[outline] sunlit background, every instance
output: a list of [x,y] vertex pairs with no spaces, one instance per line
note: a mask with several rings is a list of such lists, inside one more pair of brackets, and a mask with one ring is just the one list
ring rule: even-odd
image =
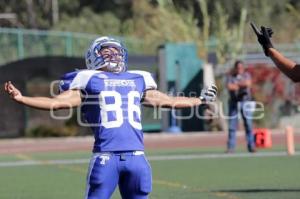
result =
[[[16,104],[4,92],[2,84],[10,79],[27,96],[51,96],[51,90],[58,92],[56,83],[64,73],[85,68],[84,53],[94,38],[105,35],[113,36],[121,40],[129,50],[129,68],[149,71],[157,82],[160,90],[171,95],[199,96],[201,89],[214,82],[219,88],[218,99],[214,107],[201,106],[195,109],[174,110],[142,108],[143,126],[146,148],[153,170],[153,191],[149,198],[157,199],[210,198],[240,199],[263,198],[299,198],[300,186],[300,161],[297,151],[300,141],[300,86],[287,79],[264,54],[249,24],[251,22],[273,28],[274,34],[272,38],[274,46],[289,58],[300,63],[300,1],[292,0],[113,0],[1,0],[0,5],[0,175],[0,199],[29,199],[83,198],[88,160],[93,141],[91,129],[78,125],[77,109],[56,112],[62,119],[53,119],[49,112],[36,110]],[[255,101],[262,105],[263,109],[257,108],[255,114],[264,114],[253,122],[258,152],[254,154],[247,153],[243,125],[240,119],[238,131],[238,148],[235,154],[225,154],[228,129],[228,122],[226,118],[228,114],[228,91],[226,87],[226,78],[236,60],[242,60],[252,77],[252,85],[251,92]],[[294,143],[292,153],[287,148],[288,140]],[[116,191],[114,198],[121,198]]]

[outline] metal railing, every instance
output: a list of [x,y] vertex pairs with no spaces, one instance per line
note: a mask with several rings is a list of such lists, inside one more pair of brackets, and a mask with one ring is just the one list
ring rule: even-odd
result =
[[[31,57],[48,56],[66,56],[83,57],[86,49],[92,40],[100,36],[98,35],[82,33],[69,32],[57,31],[35,30],[24,29],[6,28],[0,28],[0,66],[4,64],[22,59]],[[135,38],[123,37],[116,37],[119,39],[127,46],[130,53],[137,54],[144,54],[148,52],[146,52],[145,43]]]

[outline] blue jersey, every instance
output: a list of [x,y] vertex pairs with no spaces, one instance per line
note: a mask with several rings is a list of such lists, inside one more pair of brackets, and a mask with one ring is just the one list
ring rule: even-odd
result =
[[156,89],[157,86],[150,73],[143,71],[131,71],[120,73],[115,73],[92,70],[81,70],[65,74],[60,83],[60,91],[62,92],[71,89],[77,89],[81,91],[82,95],[82,102],[81,111],[87,123],[92,129],[94,134],[95,140],[93,152],[123,151],[144,150],[143,135],[141,121],[141,111],[140,107],[142,98],[145,91],[149,89]]

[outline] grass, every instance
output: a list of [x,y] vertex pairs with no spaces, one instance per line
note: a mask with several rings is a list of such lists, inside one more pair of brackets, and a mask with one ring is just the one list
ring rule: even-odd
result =
[[[162,179],[167,182],[177,183],[179,185],[175,192],[169,192],[175,196],[171,196],[167,191],[156,192],[154,191],[153,196],[158,196],[155,198],[183,198],[176,195],[179,194],[185,194],[190,195],[186,198],[240,198],[246,199],[251,198],[282,198],[283,194],[287,198],[298,198],[300,193],[299,180],[300,175],[297,171],[300,165],[300,157],[257,157],[255,158],[237,158],[215,159],[207,159],[176,161],[152,162],[152,166],[155,174],[154,178]],[[232,195],[232,197],[226,197],[226,195]],[[224,197],[219,197],[224,193]]]
[[[300,155],[290,157],[286,156],[270,157],[237,157],[215,158],[208,158],[185,160],[151,161],[151,165],[153,170],[153,191],[150,196],[151,199],[197,199],[201,198],[214,199],[255,199],[259,198],[268,199],[282,199],[280,198],[294,199],[299,198],[300,190]],[[82,199],[85,191],[85,184],[86,172],[88,165],[87,164],[53,165],[24,166],[16,167],[0,167],[0,199],[56,199],[60,198],[69,199]],[[33,159],[43,161],[54,159],[69,159],[88,158],[91,154],[87,152],[76,152],[72,153],[48,153],[18,154],[14,156],[0,156],[0,162],[27,160]],[[184,149],[180,150],[172,150],[148,151],[149,156],[157,155],[194,154],[221,153],[222,149]],[[114,199],[120,198],[117,191],[112,198]],[[281,148],[276,148],[275,151],[281,150]]]

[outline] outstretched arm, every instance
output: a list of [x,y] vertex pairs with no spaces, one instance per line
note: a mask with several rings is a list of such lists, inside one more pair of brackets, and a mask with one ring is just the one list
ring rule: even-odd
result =
[[254,25],[256,24],[251,23],[251,27],[252,27],[257,37],[258,41],[261,45],[264,50],[266,56],[269,56],[278,68],[287,76],[293,81],[295,82],[299,82],[300,80],[300,65],[297,64],[293,61],[289,59],[282,55],[279,51],[274,48],[271,39],[273,32],[272,28],[267,28],[263,26],[262,25],[260,30]]
[[62,93],[56,96],[51,98],[49,97],[33,97],[23,96],[21,92],[20,92],[10,81],[5,83],[4,87],[5,91],[9,94],[12,99],[17,102],[34,108],[45,110],[50,110],[65,109],[77,106],[81,104],[81,100],[80,91],[78,90],[69,90]]
[[160,107],[167,108],[184,108],[196,106],[201,104],[203,102],[197,97],[176,97],[170,96],[161,92],[157,90],[149,90],[147,91],[146,91],[143,104],[146,106]]
[[273,48],[269,48],[268,50],[268,54],[269,56],[279,69],[294,82],[299,82],[300,80],[300,65],[298,65],[293,61],[287,58],[283,55],[277,50]]
[[161,92],[157,90],[150,90],[146,91],[144,99],[144,105],[149,106],[159,107],[172,108],[187,108],[197,106],[203,103],[215,101],[217,93],[217,87],[214,85],[202,90],[201,95],[200,97],[180,97],[182,96],[176,97],[170,96]]

